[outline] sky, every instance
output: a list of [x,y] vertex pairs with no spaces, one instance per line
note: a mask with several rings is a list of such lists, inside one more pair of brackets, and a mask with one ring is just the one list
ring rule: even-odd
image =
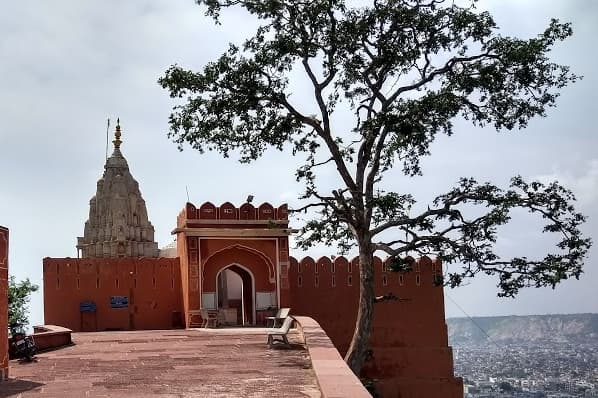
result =
[[[287,152],[267,151],[261,159],[247,166],[212,153],[202,155],[188,148],[181,153],[167,137],[169,114],[174,103],[156,81],[172,63],[197,70],[221,54],[230,42],[240,43],[257,25],[241,12],[226,13],[220,26],[215,25],[193,1],[156,0],[87,2],[62,0],[48,2],[26,0],[4,4],[0,19],[0,115],[0,225],[10,228],[10,274],[42,285],[42,257],[76,257],[76,236],[81,236],[97,180],[102,174],[105,158],[106,120],[120,118],[123,131],[122,150],[141,189],[160,248],[171,242],[177,214],[187,200],[187,190],[193,203],[230,201],[239,204],[251,193],[257,202],[300,204],[297,199],[301,187],[293,177],[298,160]],[[578,210],[590,218],[583,228],[586,237],[598,237],[598,139],[595,118],[598,113],[598,58],[593,52],[598,31],[598,2],[590,0],[482,0],[479,8],[490,10],[504,34],[527,38],[542,31],[552,17],[573,23],[574,37],[558,45],[550,56],[554,61],[570,65],[573,72],[585,76],[582,81],[564,89],[556,107],[549,110],[546,118],[534,119],[524,131],[498,132],[458,123],[454,137],[439,137],[432,147],[432,155],[422,162],[424,176],[405,180],[397,169],[389,174],[390,188],[410,192],[424,202],[447,190],[463,175],[505,186],[514,174],[546,181],[558,180],[576,193]],[[598,312],[598,251],[592,248],[580,281],[567,281],[553,289],[525,289],[514,299],[497,298],[494,279],[480,276],[457,289],[446,289],[446,317],[562,313]],[[537,223],[522,217],[500,231],[499,249],[506,254],[543,255],[549,248],[550,239],[543,238]],[[31,297],[31,324],[43,324],[42,292]],[[294,82],[296,101],[309,108],[309,100],[298,82]],[[309,253],[316,256],[335,253],[329,248],[320,247]],[[323,173],[324,184],[330,175]]]

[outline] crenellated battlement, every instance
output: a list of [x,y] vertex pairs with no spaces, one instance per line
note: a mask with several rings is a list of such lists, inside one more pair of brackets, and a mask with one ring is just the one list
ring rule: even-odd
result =
[[[316,260],[309,255],[299,260],[293,257],[289,257],[289,270],[290,282],[293,288],[313,287],[323,289],[344,286],[359,286],[359,257],[355,257],[350,260],[344,256],[334,257],[323,256]],[[425,256],[418,259],[407,257],[403,260],[410,265],[410,270],[391,272],[391,257],[384,259],[374,255],[373,265],[376,286],[402,286],[409,287],[416,286],[437,287],[437,278],[442,275],[442,262],[438,259],[432,259]]]
[[[444,317],[443,287],[438,283],[442,273],[442,260],[425,257],[417,259],[410,257],[401,258],[410,266],[405,271],[391,271],[392,259],[375,256],[373,260],[373,280],[374,296],[390,298],[376,305],[371,343],[375,356],[382,355],[389,348],[400,350],[409,347],[439,347],[441,351],[448,345]],[[308,256],[300,259],[289,257],[288,274],[288,283],[293,311],[298,314],[307,314],[319,320],[339,351],[343,354],[348,350],[354,330],[356,316],[360,298],[360,266],[359,257],[327,256],[316,258]],[[445,376],[452,374],[450,356],[440,358],[436,353],[431,353],[426,361],[440,364],[436,374]],[[396,358],[385,361],[384,366],[398,363]],[[417,370],[414,377],[430,372]],[[424,352],[418,352],[418,357],[429,354]],[[374,370],[372,374],[380,375]]]
[[[334,273],[338,271],[350,273],[354,272],[359,273],[359,257],[355,256],[350,260],[343,256],[323,256],[316,260],[309,256],[304,257],[299,260],[291,256],[290,261],[291,268],[295,267],[298,273],[307,272],[312,272],[316,273],[325,272]],[[410,271],[428,273],[432,274],[442,272],[442,262],[438,259],[432,259],[426,256],[417,259],[410,257],[405,257],[403,261],[411,265],[411,270],[398,272],[399,273],[406,273]],[[374,272],[390,272],[391,257],[388,257],[384,260],[377,256],[374,256]]]
[[287,204],[283,204],[276,208],[266,201],[257,207],[249,203],[244,203],[238,208],[230,202],[226,202],[217,207],[212,202],[205,202],[198,207],[188,201],[181,215],[185,220],[226,220],[230,221],[241,220],[275,220],[288,221],[288,208]]

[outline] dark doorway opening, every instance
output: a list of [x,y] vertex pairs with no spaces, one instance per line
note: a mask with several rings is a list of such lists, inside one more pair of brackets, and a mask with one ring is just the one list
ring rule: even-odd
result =
[[217,284],[218,298],[217,307],[220,315],[220,321],[229,325],[255,325],[254,312],[254,297],[255,295],[252,275],[249,271],[242,267],[237,265],[232,265],[218,272],[217,279]]

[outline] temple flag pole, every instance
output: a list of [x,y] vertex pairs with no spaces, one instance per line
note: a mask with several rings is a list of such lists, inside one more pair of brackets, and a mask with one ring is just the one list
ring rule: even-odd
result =
[[106,139],[106,144],[105,157],[106,162],[108,158],[108,154],[109,132],[110,120],[111,119],[107,118]]

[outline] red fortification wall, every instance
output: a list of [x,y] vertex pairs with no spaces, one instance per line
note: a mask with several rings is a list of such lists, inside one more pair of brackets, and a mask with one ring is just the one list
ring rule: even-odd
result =
[[[386,301],[375,304],[371,346],[373,356],[363,369],[362,376],[376,380],[376,388],[382,397],[398,397],[405,398],[426,397],[459,398],[463,396],[461,379],[454,377],[452,351],[448,344],[447,332],[444,313],[443,289],[434,283],[435,275],[442,272],[440,261],[433,261],[425,257],[413,263],[411,273],[388,272],[386,263],[376,256],[374,265],[376,296],[391,293],[406,301]],[[343,356],[347,351],[355,328],[359,291],[359,263],[357,258],[350,261],[343,257],[334,258],[322,257],[316,261],[309,256],[299,261],[291,257],[289,275],[292,313],[313,317],[319,322]]]
[[[83,259],[65,258],[44,258],[43,263],[44,297],[44,311],[45,323],[66,327],[75,331],[90,331],[176,328],[184,325],[180,268],[179,258],[125,258],[87,258]],[[111,297],[127,297],[128,305],[123,308],[113,308]],[[81,311],[80,304],[92,302],[97,306],[95,311]]]
[[[197,321],[201,309],[219,309],[218,276],[223,270],[231,270],[241,277],[243,298],[225,309],[237,308],[243,324],[262,325],[267,316],[275,314],[276,307],[291,307],[291,314],[313,317],[323,328],[342,355],[347,352],[355,327],[359,293],[359,259],[348,260],[343,257],[314,259],[307,257],[299,261],[289,256],[288,210],[286,205],[275,207],[266,202],[256,207],[247,202],[237,207],[227,201],[219,206],[206,202],[198,207],[188,202],[177,218],[177,258],[48,258],[44,259],[44,302],[45,322],[79,331],[149,329],[165,329],[189,326]],[[463,393],[462,379],[454,377],[452,351],[448,344],[444,310],[443,288],[433,283],[442,273],[442,263],[425,257],[414,261],[410,272],[388,272],[388,263],[376,257],[374,263],[375,295],[393,294],[402,300],[375,303],[371,341],[372,357],[363,367],[362,376],[373,380],[381,397],[420,398],[461,398]],[[128,305],[124,308],[113,308],[113,297],[128,297]],[[81,304],[93,302],[96,306],[96,311],[82,311]]]
[[9,238],[9,232],[7,228],[0,226],[0,381],[4,380],[8,378],[8,294],[8,260]]

